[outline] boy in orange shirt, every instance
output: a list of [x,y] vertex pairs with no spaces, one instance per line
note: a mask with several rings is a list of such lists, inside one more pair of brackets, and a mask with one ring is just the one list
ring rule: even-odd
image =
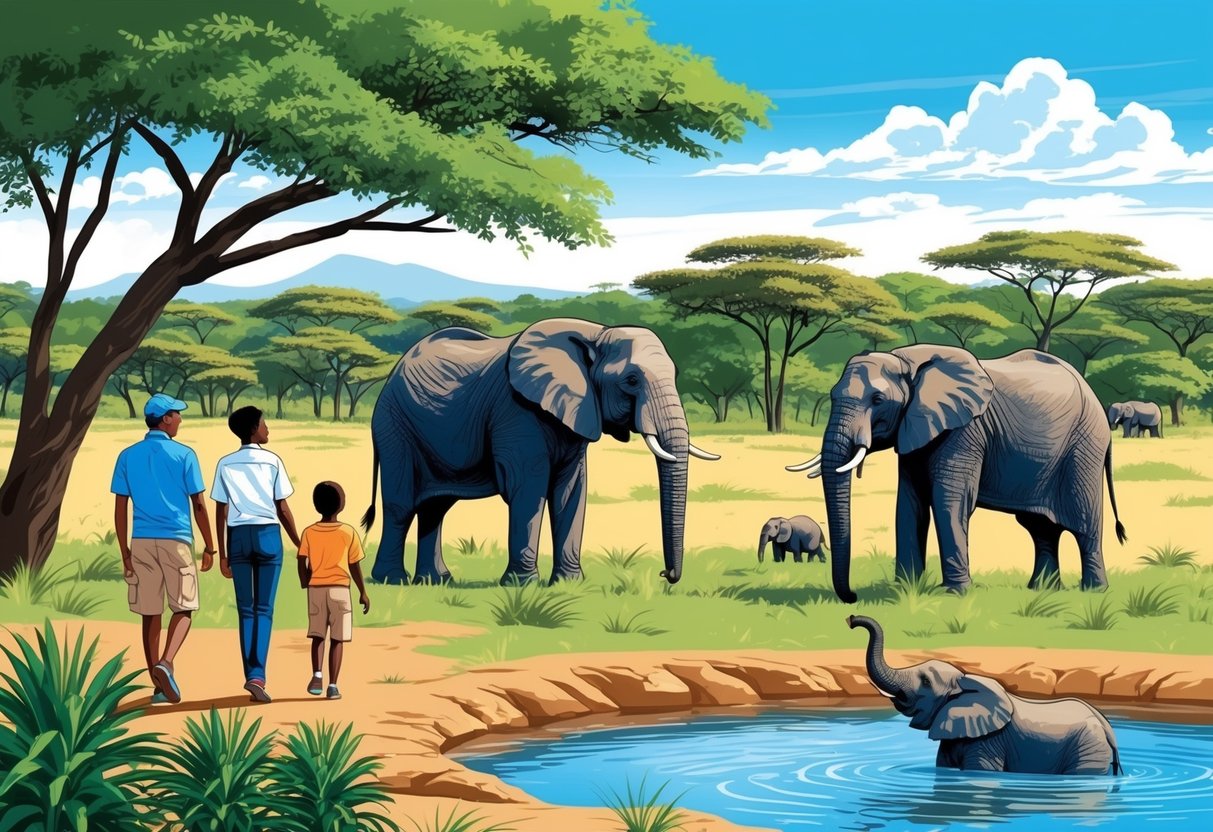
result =
[[313,675],[307,687],[308,694],[319,695],[323,692],[322,671],[323,648],[327,630],[330,642],[328,699],[341,699],[337,683],[343,656],[343,645],[352,639],[352,609],[350,578],[357,584],[364,615],[369,612],[370,605],[359,563],[365,555],[355,528],[336,520],[345,505],[344,491],[338,483],[325,481],[315,485],[312,504],[323,519],[305,529],[301,537],[298,555],[298,569],[301,585],[307,591],[309,618],[308,635],[312,641],[312,659]]

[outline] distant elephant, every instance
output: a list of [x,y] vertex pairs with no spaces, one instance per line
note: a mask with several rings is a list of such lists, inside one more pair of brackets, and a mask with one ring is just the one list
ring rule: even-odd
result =
[[795,562],[802,562],[803,555],[807,553],[810,561],[815,557],[825,563],[823,535],[821,528],[817,522],[805,515],[797,515],[790,518],[772,517],[764,525],[760,535],[757,553],[758,562],[763,562],[765,550],[768,542],[773,542],[773,561],[783,562],[788,552],[792,553]]
[[375,518],[375,490],[381,466],[385,522],[371,577],[379,582],[408,582],[403,560],[405,538],[415,516],[420,526],[414,582],[445,582],[451,578],[442,555],[441,530],[443,517],[456,501],[501,495],[509,507],[508,564],[500,582],[527,582],[537,577],[537,546],[544,508],[548,508],[554,555],[551,581],[582,577],[580,554],[586,498],[586,449],[605,432],[625,443],[633,432],[641,434],[657,460],[665,569],[661,573],[671,585],[681,578],[688,456],[719,459],[690,443],[687,423],[675,382],[675,366],[655,333],[640,327],[609,327],[578,319],[546,319],[513,336],[493,337],[459,327],[444,328],[422,339],[399,360],[378,397],[371,422],[373,445],[372,502],[362,521],[368,531]]
[[1108,420],[1110,428],[1114,429],[1119,425],[1123,425],[1123,437],[1143,436],[1143,429],[1148,431],[1153,438],[1162,438],[1162,412],[1157,404],[1138,401],[1114,403],[1108,408]]
[[935,516],[944,587],[962,593],[971,583],[969,564],[969,518],[977,507],[1012,513],[1034,540],[1035,564],[1029,587],[1054,586],[1059,582],[1058,547],[1062,531],[1074,534],[1080,551],[1083,589],[1107,586],[1102,549],[1103,511],[1102,475],[1106,476],[1119,541],[1127,539],[1117,511],[1112,478],[1111,436],[1100,402],[1083,378],[1069,363],[1030,348],[999,359],[980,361],[962,348],[924,344],[900,348],[889,353],[865,352],[851,358],[831,393],[832,411],[823,438],[821,455],[790,469],[822,477],[830,535],[833,585],[839,598],[851,604],[857,599],[850,587],[850,472],[861,466],[867,452],[896,447],[899,473],[896,519],[896,576],[913,581],[925,570],[925,552],[931,514]]
[[949,768],[1041,774],[1070,774],[1117,775],[1122,773],[1115,734],[1101,711],[1079,699],[1030,700],[1011,694],[995,679],[965,673],[948,662],[932,660],[904,668],[889,668],[883,654],[883,633],[877,621],[864,616],[847,616],[850,628],[862,627],[870,633],[865,664],[872,684],[901,714],[911,718],[911,728],[929,731],[929,737],[940,742],[935,765]]

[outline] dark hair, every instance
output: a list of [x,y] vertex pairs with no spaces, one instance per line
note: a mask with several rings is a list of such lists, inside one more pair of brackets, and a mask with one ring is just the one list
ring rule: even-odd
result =
[[145,415],[145,422],[148,428],[154,430],[159,428],[162,421],[167,413],[159,416]]
[[232,412],[228,419],[229,428],[243,443],[248,444],[257,429],[263,416],[263,411],[256,407],[250,405],[238,409]]
[[345,505],[345,495],[343,489],[338,483],[331,481],[322,481],[316,485],[313,491],[313,504],[316,511],[323,516],[331,516],[342,510]]

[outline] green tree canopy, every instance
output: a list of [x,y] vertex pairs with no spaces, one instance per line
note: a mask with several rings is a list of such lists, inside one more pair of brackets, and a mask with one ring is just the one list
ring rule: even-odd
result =
[[1150,339],[1145,335],[1118,323],[1119,317],[1098,305],[1099,299],[1089,304],[1075,316],[1065,330],[1058,332],[1058,340],[1067,343],[1082,360],[1076,365],[1084,372],[1087,365],[1103,353],[1118,345],[1127,345],[1138,347],[1146,345]]
[[944,301],[928,306],[922,316],[951,335],[962,348],[968,349],[971,342],[993,345],[1004,341],[1006,337],[1001,330],[1009,329],[1013,324],[1000,314],[975,301]]
[[727,421],[731,401],[752,383],[755,375],[751,357],[738,335],[737,328],[728,321],[704,318],[693,321],[670,321],[662,328],[661,339],[678,369],[678,386],[683,394],[710,407],[717,422]]
[[788,360],[831,333],[844,331],[862,318],[880,324],[904,318],[904,314],[894,298],[874,280],[860,277],[822,261],[855,255],[857,250],[829,240],[802,237],[762,236],[724,239],[695,249],[687,258],[694,262],[724,264],[714,269],[674,269],[642,275],[632,283],[647,294],[662,298],[685,315],[711,314],[726,317],[745,327],[758,338],[764,353],[764,408],[770,432],[782,431],[783,378]]
[[237,323],[237,317],[215,306],[179,301],[175,301],[168,304],[160,319],[161,327],[182,327],[193,331],[200,344],[205,344],[208,337],[218,328],[231,326]]
[[453,305],[465,309],[496,315],[502,312],[503,308],[502,304],[489,298],[479,297],[469,297],[452,301]]
[[[22,559],[38,568],[52,550],[71,466],[110,377],[128,359],[179,290],[270,256],[353,232],[429,233],[461,229],[487,240],[502,236],[527,250],[532,235],[572,248],[609,241],[597,212],[610,190],[579,167],[570,153],[592,146],[646,159],[664,147],[698,159],[714,155],[710,143],[736,141],[750,124],[765,124],[766,98],[720,78],[709,59],[651,39],[649,22],[628,4],[584,0],[378,0],[304,0],[287,3],[229,0],[219,13],[194,4],[139,0],[117,3],[44,0],[10,7],[0,34],[0,186],[7,207],[34,208],[48,227],[46,287],[32,321],[21,425],[0,492],[0,574],[9,574]],[[61,306],[106,214],[123,157],[136,145],[154,155],[181,193],[171,231],[51,402],[50,344]],[[271,178],[271,189],[238,206],[211,204],[219,183],[253,168]],[[272,223],[291,210],[328,201],[330,220],[279,232]],[[69,210],[86,171],[97,178],[97,199],[69,235]],[[191,171],[200,150],[210,151],[200,171]]]
[[341,401],[342,391],[354,372],[370,367],[389,365],[393,357],[374,346],[362,335],[329,327],[309,327],[289,336],[277,336],[271,339],[271,345],[278,349],[295,353],[306,367],[326,370],[333,383],[333,422],[341,419]]
[[[983,271],[1019,288],[1034,314],[1038,349],[1048,352],[1053,331],[1065,324],[1080,310],[1096,287],[1115,279],[1145,275],[1151,272],[1173,270],[1176,266],[1140,252],[1141,241],[1122,235],[1074,231],[1056,232],[1001,231],[987,233],[974,243],[944,248],[924,255],[921,259],[937,268],[956,267]],[[1061,300],[1068,291],[1074,292],[1069,304]]]
[[1180,356],[1173,352],[1155,351],[1117,355],[1093,361],[1088,365],[1087,378],[1108,405],[1113,400],[1127,400],[1162,401],[1172,403],[1174,417],[1174,402],[1186,396],[1198,397],[1208,391],[1213,382],[1211,375],[1190,358]]
[[3,392],[0,398],[0,418],[7,417],[7,399],[11,388],[26,372],[26,355],[30,334],[29,328],[12,327],[0,329],[0,384]]
[[375,294],[358,290],[332,287],[306,286],[287,290],[250,308],[249,315],[275,322],[293,335],[302,327],[333,327],[339,323],[350,332],[358,332],[371,327],[393,323],[400,319],[398,314]]
[[490,314],[454,303],[441,302],[427,304],[408,311],[410,317],[424,321],[434,330],[452,326],[459,326],[488,333],[500,322]]

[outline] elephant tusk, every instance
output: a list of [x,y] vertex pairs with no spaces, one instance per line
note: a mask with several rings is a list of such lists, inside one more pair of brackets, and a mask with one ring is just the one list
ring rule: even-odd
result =
[[845,473],[850,471],[858,466],[862,463],[867,452],[867,447],[860,446],[854,457],[846,464],[836,469],[836,473]]
[[886,692],[880,688],[874,683],[870,682],[875,690],[882,696],[889,699],[893,699],[896,698],[894,694],[890,694]]
[[797,465],[785,466],[785,470],[792,472],[797,472],[810,469],[821,464],[822,459],[822,455],[819,454],[811,459],[803,463]]
[[822,474],[822,470],[820,467],[812,470],[807,474],[807,478],[812,479],[819,478]]
[[659,459],[668,462],[676,462],[678,458],[664,449],[660,444],[656,436],[652,434],[643,434],[646,444],[652,453]]
[[714,461],[721,459],[720,455],[719,455],[705,451],[695,446],[694,444],[689,444],[689,454],[699,459]]

